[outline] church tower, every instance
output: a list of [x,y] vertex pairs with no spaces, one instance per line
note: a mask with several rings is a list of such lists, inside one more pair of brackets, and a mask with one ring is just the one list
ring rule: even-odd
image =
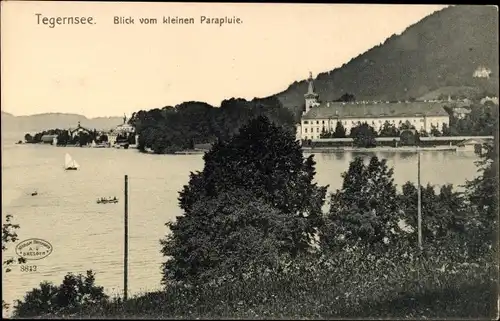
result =
[[313,83],[312,72],[311,71],[309,76],[308,83],[308,90],[306,94],[304,95],[305,99],[305,109],[303,112],[303,114],[307,113],[311,108],[317,106],[319,103],[318,99],[319,95],[314,92],[314,87]]

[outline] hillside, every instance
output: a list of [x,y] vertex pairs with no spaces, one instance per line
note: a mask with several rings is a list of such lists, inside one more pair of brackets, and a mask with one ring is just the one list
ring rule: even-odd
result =
[[[328,101],[337,99],[345,93],[353,94],[357,100],[402,100],[421,97],[430,92],[438,90],[443,87],[474,87],[478,91],[498,94],[498,10],[492,6],[469,6],[462,5],[447,8],[434,13],[408,28],[399,36],[393,35],[382,44],[373,48],[348,62],[341,67],[318,75],[315,81],[316,92],[320,95],[321,100]],[[275,95],[285,106],[297,112],[301,109],[304,102],[303,94],[307,91],[306,80],[291,84],[285,91]],[[473,77],[475,71],[483,66],[492,71],[489,78],[481,78]]]
[[61,129],[65,128],[76,127],[79,121],[83,127],[87,127],[93,129],[110,129],[122,123],[124,118],[120,117],[106,117],[88,118],[82,115],[59,113],[47,113],[25,116],[15,116],[9,113],[2,111],[1,116],[2,136],[22,135],[21,138],[26,133],[32,133],[39,132],[43,130],[59,128]]
[[458,86],[448,86],[446,87],[442,87],[438,89],[429,92],[418,98],[418,100],[425,100],[446,99],[446,97],[470,98],[472,97],[481,96],[482,92],[478,87]]

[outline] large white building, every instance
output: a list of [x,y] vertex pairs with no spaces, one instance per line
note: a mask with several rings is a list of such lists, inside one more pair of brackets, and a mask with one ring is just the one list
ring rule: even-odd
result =
[[421,101],[392,103],[386,102],[319,102],[319,95],[315,93],[313,82],[312,75],[310,73],[308,91],[305,95],[305,109],[301,118],[301,122],[297,127],[297,135],[301,140],[314,139],[318,139],[323,131],[330,132],[334,132],[338,122],[341,122],[348,136],[351,129],[362,123],[366,123],[371,126],[378,132],[386,121],[398,127],[400,124],[408,122],[419,131],[423,129],[428,132],[434,127],[441,131],[444,123],[449,127],[449,116],[444,107],[446,103],[440,102],[425,102]]
[[[109,131],[107,135],[108,137],[108,142],[109,142],[111,146],[116,145],[118,136],[121,135],[127,135],[131,134],[135,132],[135,128],[131,125],[127,123],[127,119],[125,115],[123,119],[123,124],[121,124],[117,126],[113,129]],[[136,143],[138,139],[138,135],[136,135]]]

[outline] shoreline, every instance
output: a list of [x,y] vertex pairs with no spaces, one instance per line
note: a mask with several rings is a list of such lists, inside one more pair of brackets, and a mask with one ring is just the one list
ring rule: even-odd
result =
[[[306,147],[302,146],[302,151],[306,153],[315,153],[319,154],[323,153],[327,154],[330,153],[353,152],[389,152],[402,153],[400,152],[409,153],[407,152],[415,153],[417,150],[415,146],[394,147],[386,146],[379,146],[370,148],[354,147],[347,146],[343,147]],[[433,147],[420,147],[418,150],[422,152],[437,151],[445,151],[450,152],[463,151],[456,146],[435,146]],[[201,155],[209,151],[207,149],[199,149],[195,150],[186,150],[165,154],[159,154],[162,155]],[[54,147],[65,148],[63,147],[73,148],[106,149],[138,150],[136,146],[132,146],[128,148],[118,147],[109,147],[73,146],[55,146]],[[33,145],[52,146],[47,144],[28,144],[15,144],[18,145]],[[142,154],[156,154],[151,151],[147,151]]]
[[[407,152],[416,153],[417,151],[416,146],[404,146],[400,147],[380,146],[369,148],[363,148],[347,146],[337,147],[312,147],[302,146],[301,148],[304,153],[331,153],[354,152],[387,152],[402,153],[400,152],[409,153]],[[472,150],[462,149],[458,146],[440,145],[442,146],[424,147],[420,147],[418,150],[426,152],[431,151],[460,152],[462,151],[467,152],[473,152]],[[73,148],[107,149],[137,150],[137,146],[131,146],[127,149],[120,147],[112,146],[114,147],[97,147],[85,146],[81,147],[75,146],[55,146],[47,144],[29,144],[24,143],[15,145],[35,145],[50,146],[62,148],[66,147]],[[162,155],[201,155],[209,151],[208,149],[197,149],[195,150],[190,150],[178,151],[166,154],[159,154]],[[155,154],[153,151],[147,151],[143,154]]]
[[[347,147],[302,147],[302,151],[310,153],[325,153],[348,152],[415,152],[417,151],[416,147],[412,146],[398,147],[386,147],[381,146],[377,147],[369,148]],[[454,151],[454,152],[458,150],[457,146],[438,146],[434,147],[421,147],[417,149],[420,151]]]

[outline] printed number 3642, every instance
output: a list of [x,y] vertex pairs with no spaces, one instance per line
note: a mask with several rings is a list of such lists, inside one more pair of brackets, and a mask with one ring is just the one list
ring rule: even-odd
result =
[[37,270],[37,266],[35,265],[31,266],[27,265],[21,265],[20,269],[22,273],[23,272],[36,272]]

